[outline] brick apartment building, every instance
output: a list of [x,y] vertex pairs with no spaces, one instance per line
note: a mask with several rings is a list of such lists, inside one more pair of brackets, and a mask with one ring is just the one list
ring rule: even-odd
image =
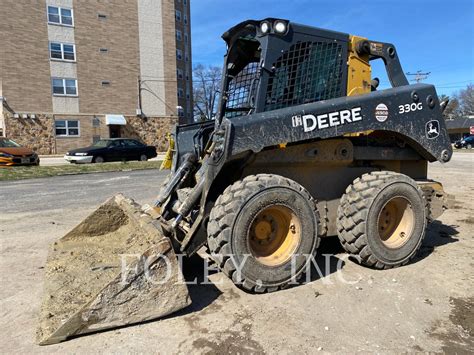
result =
[[192,77],[190,19],[190,0],[2,0],[0,15],[0,135],[5,135],[41,154],[61,154],[70,149],[89,145],[100,138],[119,137],[135,137],[162,150],[166,147],[165,136],[176,122],[192,122]]

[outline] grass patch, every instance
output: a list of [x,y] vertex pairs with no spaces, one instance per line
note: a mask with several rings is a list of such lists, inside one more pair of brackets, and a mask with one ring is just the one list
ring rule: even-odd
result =
[[0,181],[28,179],[66,175],[85,174],[91,173],[125,171],[155,169],[159,169],[161,165],[162,161],[150,161],[146,162],[118,162],[98,164],[76,164],[52,166],[29,166],[7,167],[0,167]]

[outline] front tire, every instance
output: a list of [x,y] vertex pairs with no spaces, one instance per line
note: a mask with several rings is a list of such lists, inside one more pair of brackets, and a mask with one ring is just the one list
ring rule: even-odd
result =
[[143,162],[148,160],[148,158],[146,154],[142,154],[141,156],[140,154],[139,161],[143,161]]
[[424,238],[427,221],[426,204],[421,190],[413,179],[405,175],[387,171],[367,173],[356,180],[346,189],[346,193],[342,196],[337,215],[337,223],[338,235],[344,249],[355,257],[364,265],[380,269],[386,269],[406,264],[415,256]]
[[248,292],[271,292],[285,287],[299,279],[319,244],[318,229],[317,231],[318,220],[315,202],[307,190],[294,181],[277,175],[260,174],[247,177],[228,187],[219,197],[211,212],[208,227],[208,245],[211,255],[221,270],[239,287]]

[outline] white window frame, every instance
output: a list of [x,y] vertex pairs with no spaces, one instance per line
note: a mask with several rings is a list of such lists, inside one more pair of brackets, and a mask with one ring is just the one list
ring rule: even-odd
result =
[[181,22],[182,20],[182,14],[180,10],[175,10],[175,18],[177,22]]
[[178,68],[177,69],[177,79],[182,80],[184,80],[184,71],[182,69]]
[[[53,96],[64,97],[78,97],[78,86],[77,79],[73,78],[65,78],[53,77],[51,80],[51,87]],[[66,91],[66,80],[74,80],[75,84],[75,88],[76,94],[67,94]],[[54,86],[53,81],[56,80],[62,80],[63,82],[63,94],[54,93]]]
[[178,88],[177,93],[178,93],[178,97],[179,99],[183,99],[185,94],[184,93],[184,89],[182,88]]
[[[80,121],[76,119],[55,119],[55,136],[58,137],[68,137],[77,138],[81,136]],[[58,128],[60,129],[64,129],[66,130],[66,134],[57,134],[56,131],[58,129],[56,126],[56,122],[57,122],[60,121],[65,122],[65,127],[63,128]],[[72,134],[69,134],[69,129],[76,129],[78,130],[78,134],[76,135]],[[69,127],[69,122],[71,122],[72,121],[77,122],[77,127]]]
[[[50,59],[54,61],[77,62],[76,61],[76,45],[71,43],[67,43],[55,42],[50,41],[49,44]],[[61,57],[63,58],[54,58],[52,57],[51,44],[59,44],[61,47]],[[64,58],[64,45],[68,45],[73,47],[74,58],[73,60]]]
[[176,30],[176,37],[177,41],[181,41],[183,40],[183,36],[182,31],[178,30]]
[[185,32],[184,35],[184,40],[185,44],[188,44],[189,42],[189,37],[188,33]]
[[[74,10],[71,8],[63,7],[48,5],[47,6],[46,12],[47,16],[47,20],[48,24],[62,26],[70,27],[74,27]],[[62,23],[62,9],[69,10],[71,11],[71,20],[72,24],[66,24]],[[54,22],[50,21],[49,16],[49,10],[50,6],[52,8],[57,8],[58,10],[59,22]]]
[[183,22],[186,26],[188,23],[188,18],[186,12],[183,16]]
[[183,60],[183,51],[180,49],[176,49],[176,58],[179,60]]

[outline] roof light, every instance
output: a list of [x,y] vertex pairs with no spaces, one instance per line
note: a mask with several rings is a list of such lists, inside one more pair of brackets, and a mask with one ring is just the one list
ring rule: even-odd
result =
[[276,21],[274,25],[274,31],[280,34],[284,34],[287,30],[287,24],[285,22],[281,21]]
[[270,25],[269,23],[265,21],[266,22],[262,22],[260,26],[260,29],[263,34],[266,34],[270,32]]

